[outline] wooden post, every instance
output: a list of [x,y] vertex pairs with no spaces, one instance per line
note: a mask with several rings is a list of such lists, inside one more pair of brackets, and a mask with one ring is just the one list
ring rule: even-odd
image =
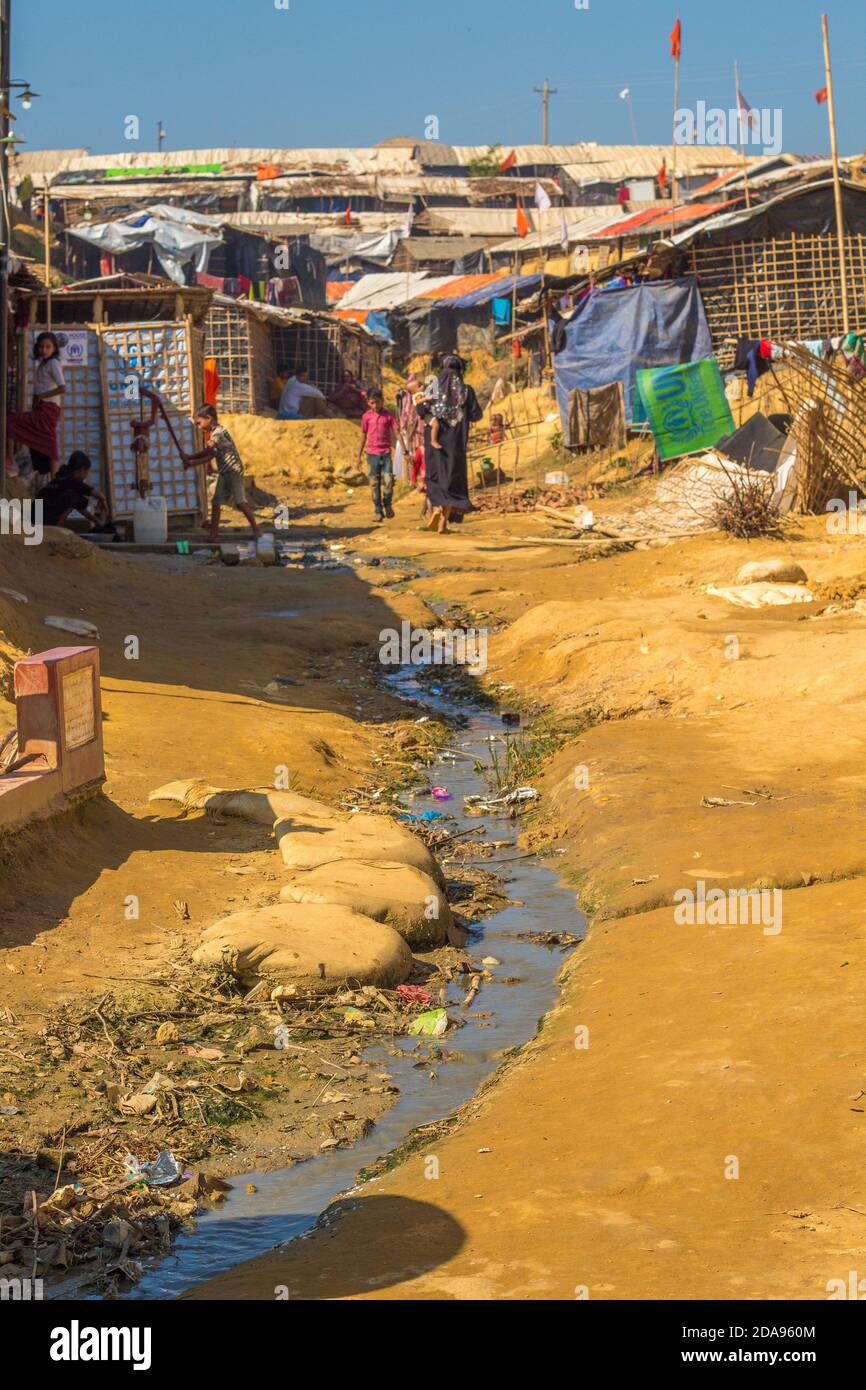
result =
[[838,161],[834,102],[827,15],[822,13],[821,19],[827,92],[828,116],[830,128],[831,154],[833,171],[835,211],[842,304],[842,326],[845,334],[849,333],[849,306],[844,224]]

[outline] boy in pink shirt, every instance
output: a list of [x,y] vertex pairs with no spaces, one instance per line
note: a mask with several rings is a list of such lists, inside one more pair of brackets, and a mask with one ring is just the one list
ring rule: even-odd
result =
[[397,421],[393,414],[385,408],[382,392],[374,389],[368,394],[369,408],[364,414],[361,421],[361,439],[358,458],[359,466],[366,450],[375,520],[382,521],[385,517],[393,518],[392,500],[394,481],[391,452],[392,439],[398,436]]

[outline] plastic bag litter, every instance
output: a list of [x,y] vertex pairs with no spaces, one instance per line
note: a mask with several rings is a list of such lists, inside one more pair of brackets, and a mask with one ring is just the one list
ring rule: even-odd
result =
[[290,1032],[288,1028],[285,1024],[281,1024],[276,1029],[274,1033],[274,1046],[276,1050],[287,1050],[290,1044]]
[[166,1186],[180,1179],[183,1173],[183,1167],[168,1150],[162,1150],[153,1162],[143,1163],[129,1153],[124,1158],[124,1168],[127,1178],[141,1177],[151,1186]]
[[67,631],[78,636],[98,639],[99,635],[98,628],[94,624],[79,619],[56,616],[46,616],[43,621],[45,625]]
[[447,1031],[449,1020],[445,1008],[438,1008],[418,1015],[410,1024],[408,1028],[408,1034],[415,1036],[440,1037]]

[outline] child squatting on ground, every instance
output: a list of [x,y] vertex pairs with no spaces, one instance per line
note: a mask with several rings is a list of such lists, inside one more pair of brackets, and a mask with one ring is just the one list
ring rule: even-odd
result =
[[225,427],[219,424],[216,408],[209,404],[203,404],[195,412],[195,423],[210,440],[205,448],[193,455],[182,454],[184,467],[204,466],[212,460],[216,461],[218,476],[213,498],[210,530],[208,539],[212,542],[218,541],[221,509],[223,505],[234,505],[249,522],[254,537],[258,538],[261,533],[252,510],[247,501],[244,488],[244,467],[233,439]]

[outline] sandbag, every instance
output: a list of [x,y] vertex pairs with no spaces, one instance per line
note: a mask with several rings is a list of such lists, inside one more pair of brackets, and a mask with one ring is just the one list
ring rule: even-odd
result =
[[237,817],[272,826],[277,819],[286,819],[292,816],[330,818],[341,814],[326,804],[295,793],[267,788],[246,790],[221,789],[195,779],[168,783],[150,794],[149,801],[172,801],[183,805],[189,809],[204,809],[216,814]]
[[377,921],[386,923],[400,933],[412,948],[418,950],[432,949],[448,942],[454,945],[462,945],[466,935],[455,924],[445,895],[432,877],[417,868],[398,862],[374,864],[345,860],[338,863],[321,866],[295,877],[281,889],[280,897],[283,901],[299,903],[329,903],[342,904]]
[[277,983],[289,983],[320,994],[363,983],[392,988],[407,979],[412,967],[412,954],[404,938],[391,927],[337,904],[281,903],[265,907],[237,912],[217,921],[205,930],[192,959],[199,965],[227,968],[244,986],[251,986],[263,979]]
[[337,821],[302,824],[295,819],[275,822],[274,831],[283,861],[289,869],[296,873],[334,865],[343,860],[363,861],[370,865],[378,865],[384,862],[398,862],[410,865],[429,875],[438,883],[442,882],[441,873],[432,856],[420,840],[384,817],[356,815]]
[[220,790],[200,781],[192,780],[166,784],[150,795],[149,801],[166,800],[224,815],[236,815],[260,824],[271,824],[284,861],[292,871],[305,871],[344,859],[361,860],[371,864],[394,862],[408,864],[431,876],[441,887],[445,884],[438,864],[419,838],[387,816],[340,812],[324,804],[294,793],[265,790]]

